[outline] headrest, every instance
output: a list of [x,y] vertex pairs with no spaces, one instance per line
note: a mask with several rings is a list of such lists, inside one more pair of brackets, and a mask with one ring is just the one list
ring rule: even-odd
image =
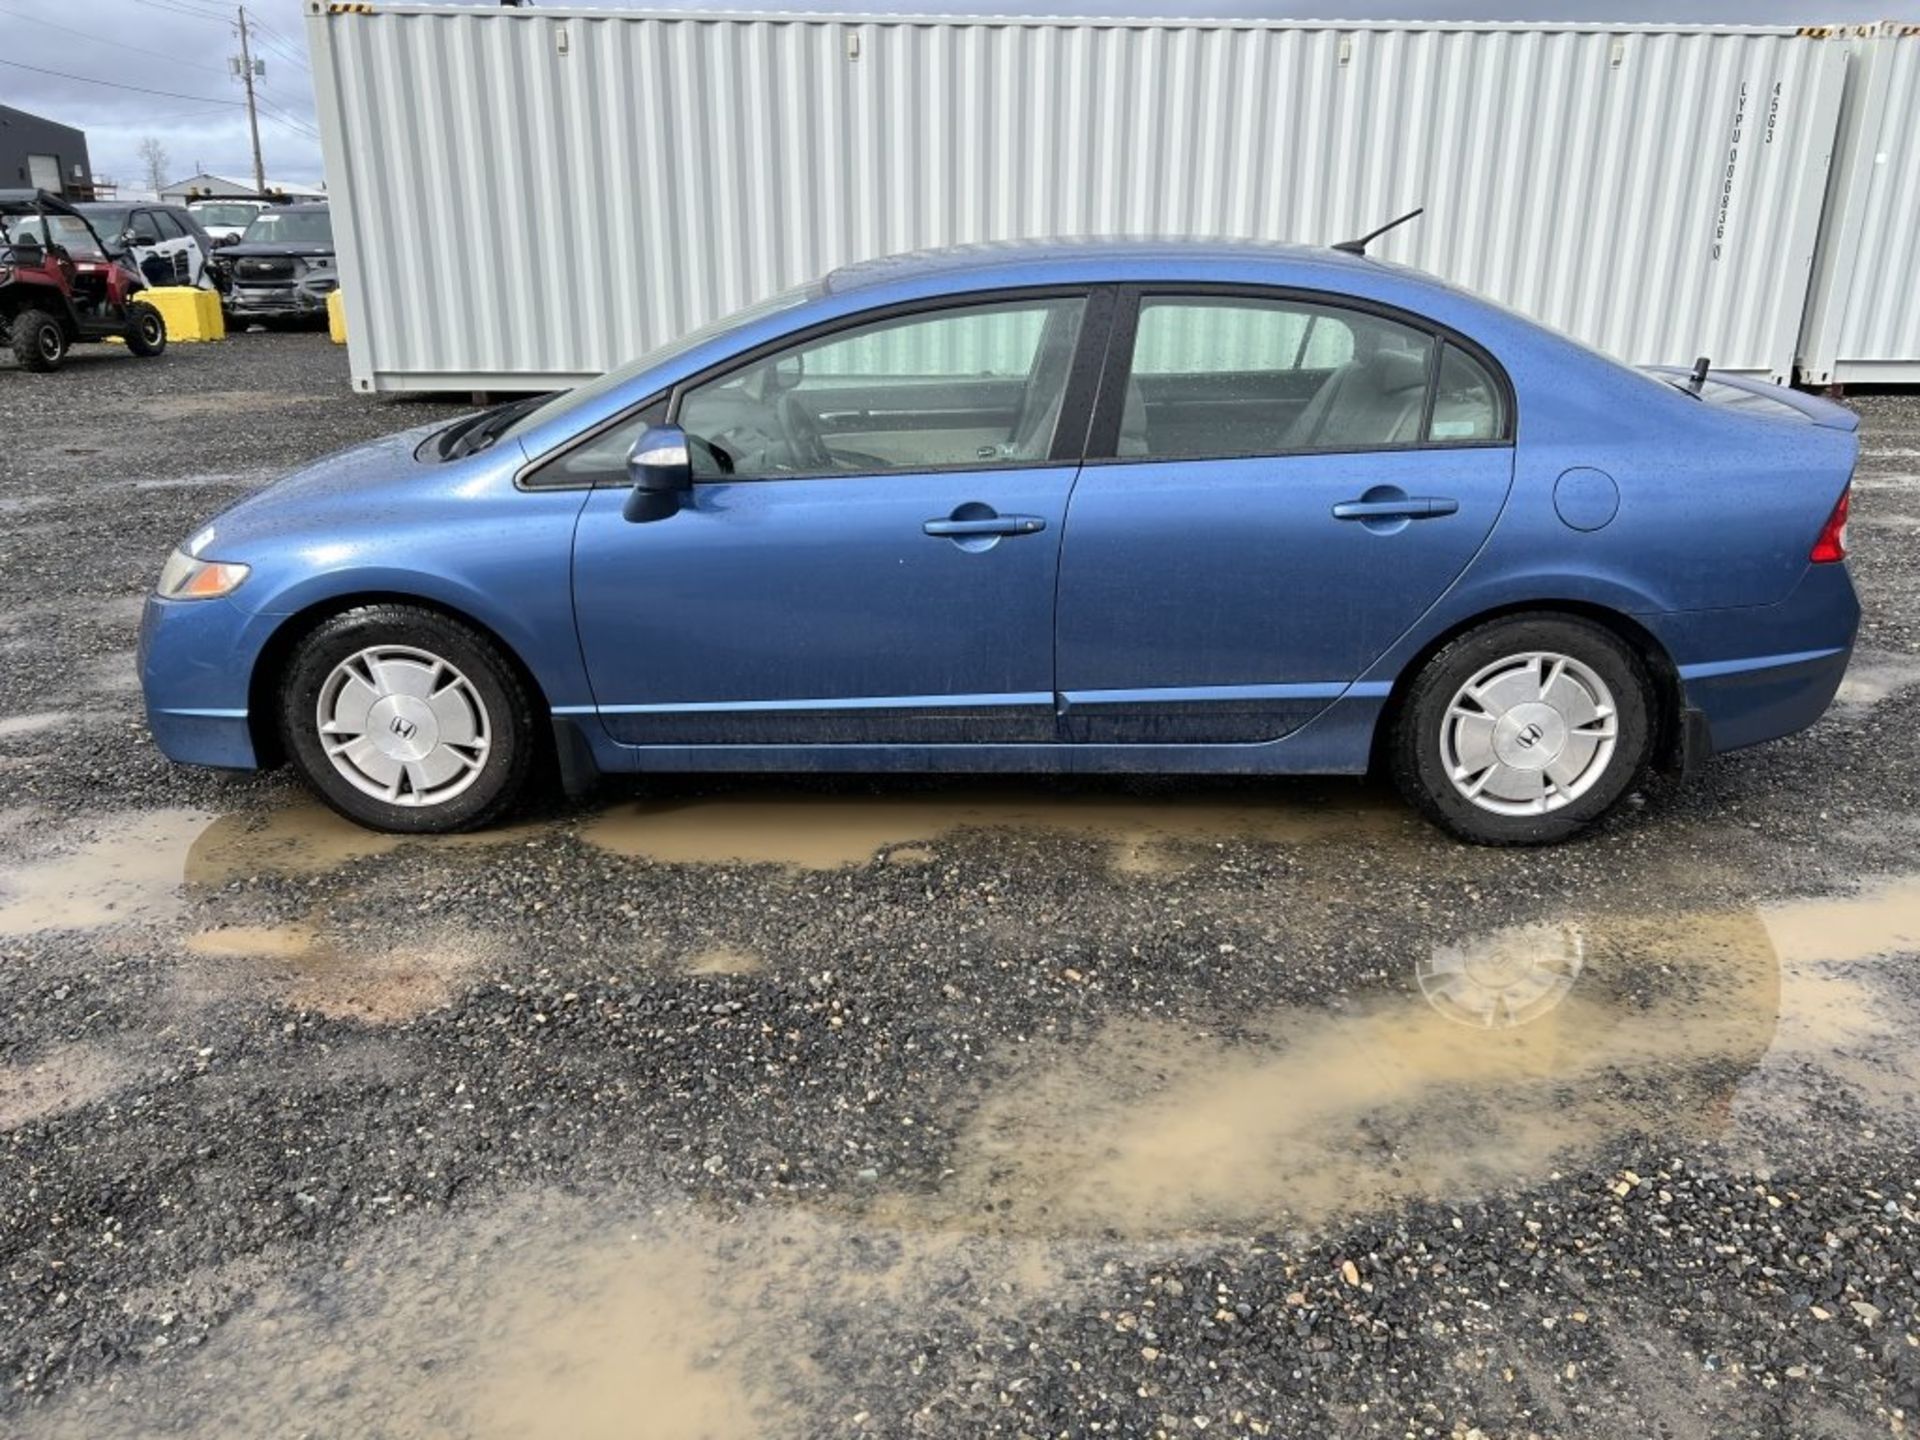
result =
[[1383,348],[1375,352],[1369,364],[1374,382],[1380,393],[1392,394],[1425,386],[1427,377],[1427,358],[1425,354]]

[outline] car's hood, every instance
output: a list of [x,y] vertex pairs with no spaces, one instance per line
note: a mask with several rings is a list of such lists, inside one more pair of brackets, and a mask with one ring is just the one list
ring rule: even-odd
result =
[[224,258],[281,257],[293,256],[305,258],[324,257],[331,259],[335,254],[335,246],[307,242],[259,243],[243,243],[220,248],[219,255]]
[[339,528],[346,518],[355,526],[378,525],[383,512],[393,512],[407,505],[415,488],[441,468],[414,456],[424,438],[447,421],[437,421],[329,454],[293,471],[216,516],[211,523],[217,538],[204,550],[209,557],[245,559],[248,545],[317,529]]

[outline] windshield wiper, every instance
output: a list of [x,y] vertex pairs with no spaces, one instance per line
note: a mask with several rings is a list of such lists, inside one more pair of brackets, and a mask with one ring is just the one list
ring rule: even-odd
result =
[[477,453],[491,446],[511,425],[549,398],[544,395],[537,395],[494,407],[464,421],[457,422],[442,433],[439,448],[440,459],[449,460]]

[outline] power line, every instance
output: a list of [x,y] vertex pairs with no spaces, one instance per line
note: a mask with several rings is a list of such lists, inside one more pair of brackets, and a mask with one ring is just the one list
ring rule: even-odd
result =
[[320,138],[318,130],[309,122],[275,105],[264,98],[256,96],[257,101],[267,112],[270,117],[289,127],[298,130],[316,141]]
[[262,22],[256,16],[250,22],[256,30],[263,32],[268,38],[270,43],[277,42],[295,53],[299,53],[299,46],[283,33],[278,31],[275,27]]
[[194,6],[186,0],[135,0],[135,2],[155,8],[193,17],[228,24],[232,23],[224,13]]
[[223,73],[218,68],[170,54],[154,51],[146,47],[131,45],[89,32],[58,24],[24,12],[14,10],[9,6],[0,6],[0,11],[20,19],[87,40],[92,43],[104,43],[150,58],[157,58],[211,73]]
[[0,58],[0,64],[78,82],[208,104],[243,107],[243,101],[197,96],[78,75]]

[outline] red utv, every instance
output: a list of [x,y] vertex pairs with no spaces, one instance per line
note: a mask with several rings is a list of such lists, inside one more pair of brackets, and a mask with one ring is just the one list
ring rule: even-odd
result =
[[72,344],[120,337],[135,357],[160,355],[167,343],[163,317],[151,303],[135,297],[147,285],[123,252],[108,249],[81,213],[59,198],[42,190],[0,190],[0,331],[22,366],[35,372],[57,369]]

